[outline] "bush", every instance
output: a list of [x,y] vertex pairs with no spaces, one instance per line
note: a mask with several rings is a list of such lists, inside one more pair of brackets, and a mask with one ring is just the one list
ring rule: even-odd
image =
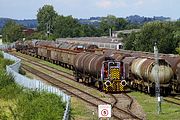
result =
[[18,95],[22,94],[23,92],[23,88],[18,85],[14,83],[9,85],[8,85],[5,87],[1,89],[0,90],[0,98],[2,98],[6,100],[9,100],[16,99]]
[[7,120],[8,119],[7,115],[6,115],[4,110],[1,108],[0,109],[0,120]]
[[21,67],[19,70],[19,74],[24,75],[26,75],[26,73]]
[[0,61],[1,65],[0,63],[0,69],[5,69],[6,67],[6,65],[10,65],[14,63],[15,62],[10,60],[4,59],[0,57]]
[[65,104],[61,102],[61,99],[57,96],[53,94],[51,94],[44,92],[28,91],[25,95],[21,96],[17,104],[18,104],[17,111],[21,116],[19,116],[19,119],[26,120],[46,120],[53,120],[62,119],[64,112]]
[[4,88],[9,85],[15,84],[14,81],[14,80],[13,76],[7,74],[7,72],[6,74],[4,70],[1,70],[0,73],[0,91],[3,87]]
[[[11,61],[2,59],[1,57],[0,60],[0,70],[1,68],[0,75],[0,99],[2,99],[8,101],[13,101],[14,107],[11,108],[11,113],[14,118],[14,119],[23,120],[55,120],[62,119],[64,113],[65,107],[65,103],[62,102],[60,97],[54,94],[52,94],[45,92],[34,91],[27,89],[25,89],[15,83],[14,80],[13,76],[9,75],[5,72],[5,66],[14,63]],[[6,114],[6,111],[0,108],[0,120],[5,120],[10,119],[9,116],[5,116],[9,113]]]
[[0,58],[3,58],[3,54],[1,50],[0,53]]

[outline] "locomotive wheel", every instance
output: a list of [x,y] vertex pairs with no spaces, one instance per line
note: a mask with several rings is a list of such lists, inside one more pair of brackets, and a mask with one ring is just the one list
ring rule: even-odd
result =
[[148,86],[143,86],[143,92],[148,93]]
[[168,86],[166,89],[165,87],[164,93],[165,91],[165,96],[167,96],[171,94],[171,90]]
[[138,90],[142,92],[142,85],[140,84],[138,84]]
[[90,80],[91,80],[90,84],[93,86],[95,86],[96,80],[95,79],[91,77]]
[[76,81],[79,82],[79,77],[76,77]]
[[100,80],[99,83],[99,91],[103,91],[103,84]]
[[180,84],[176,84],[175,90],[178,94],[180,91]]
[[155,84],[153,83],[151,88],[150,86],[150,95],[154,96],[155,94]]
[[132,83],[131,87],[133,88],[131,89],[135,89],[135,83]]

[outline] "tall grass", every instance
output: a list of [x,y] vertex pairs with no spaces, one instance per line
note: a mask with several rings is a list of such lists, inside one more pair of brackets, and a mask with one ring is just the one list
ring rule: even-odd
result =
[[60,97],[54,94],[51,94],[46,92],[34,91],[27,89],[24,88],[18,85],[14,82],[14,78],[10,75],[8,75],[5,71],[5,66],[13,63],[13,61],[11,61],[3,59],[1,55],[0,56],[0,100],[2,100],[6,102],[11,102],[4,108],[1,103],[0,106],[0,120],[16,119],[17,120],[57,120],[62,119],[64,113],[65,107],[65,103],[62,102]]
[[3,54],[1,50],[0,53],[0,58],[3,58]]
[[138,92],[131,92],[130,95],[135,97],[134,98],[139,102],[139,103],[142,107],[146,114],[147,120],[180,120],[180,106],[168,103],[164,101],[162,102],[161,106],[162,110],[161,114],[157,114],[157,102],[155,97],[152,97],[146,94]]

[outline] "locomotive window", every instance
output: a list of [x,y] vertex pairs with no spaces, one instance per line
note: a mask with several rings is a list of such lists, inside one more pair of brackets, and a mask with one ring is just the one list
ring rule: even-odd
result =
[[114,62],[110,62],[112,63],[108,63],[110,64],[108,65],[112,67],[115,66],[113,67],[118,66],[118,63]]
[[103,48],[105,47],[104,44],[100,44],[99,48],[100,47],[104,47]]
[[111,45],[111,48],[115,48],[115,45]]
[[122,49],[124,47],[121,45],[119,45],[119,49]]
[[84,46],[80,45],[78,45],[77,48],[84,48]]
[[107,48],[110,48],[110,44],[105,44],[106,49]]

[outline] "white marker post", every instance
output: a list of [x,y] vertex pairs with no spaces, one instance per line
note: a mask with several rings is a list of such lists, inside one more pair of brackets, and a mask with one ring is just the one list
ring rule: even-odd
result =
[[157,75],[156,73],[156,77],[155,84],[156,82],[155,88],[157,100],[157,111],[159,115],[161,111],[161,104],[160,91],[159,76],[159,62],[158,49],[156,43],[155,44],[154,48],[155,60],[155,64]]
[[107,104],[108,105],[98,105],[98,115],[99,119],[106,118],[107,118],[107,120],[109,120],[110,117],[111,119],[111,105]]

